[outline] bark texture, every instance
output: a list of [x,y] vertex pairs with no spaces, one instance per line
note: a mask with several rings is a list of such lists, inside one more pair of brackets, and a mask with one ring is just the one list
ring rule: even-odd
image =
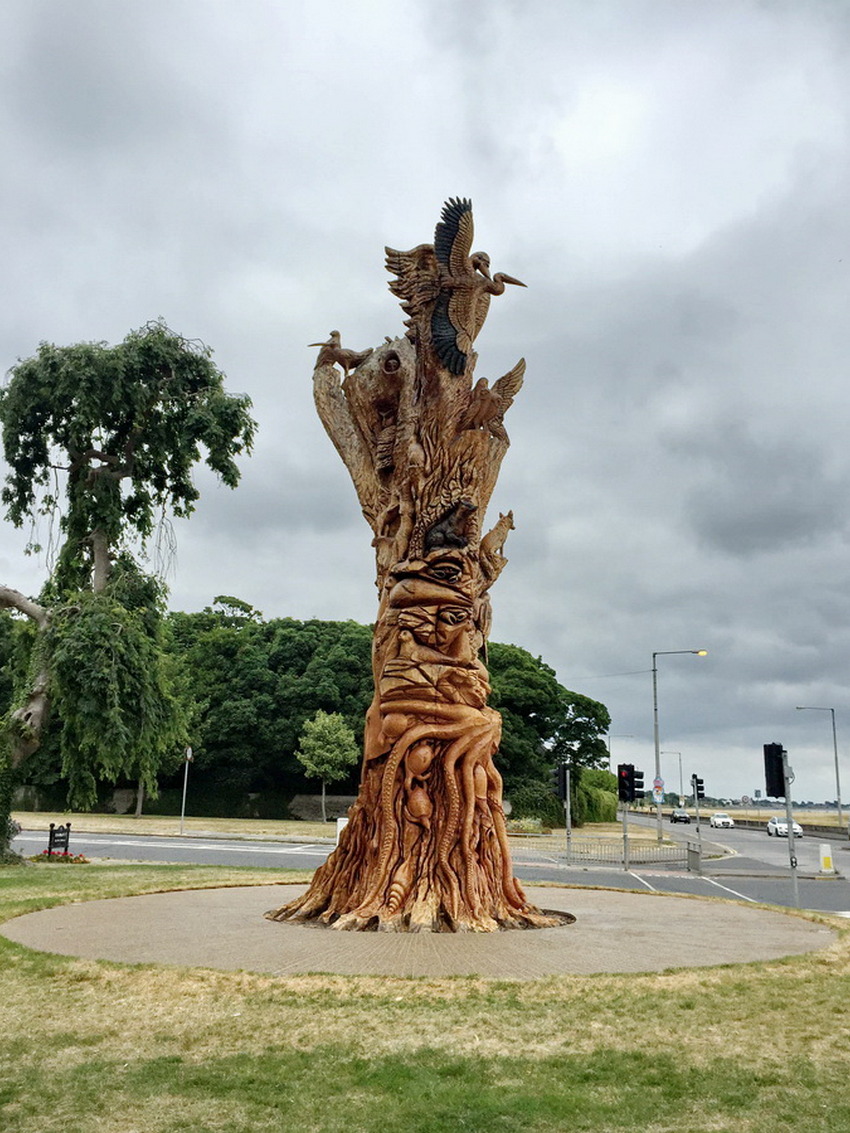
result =
[[[49,676],[46,666],[37,666],[22,704],[10,714],[7,738],[9,762],[13,770],[38,749],[50,711]],[[10,587],[0,586],[0,608],[17,610],[31,619],[43,633],[50,625],[50,611]]]
[[[522,384],[524,361],[490,387],[483,378],[473,387],[475,360],[470,344],[483,321],[481,296],[499,292],[470,256],[471,212],[467,202],[448,202],[449,242],[443,239],[444,264],[429,244],[404,254],[387,249],[387,265],[400,276],[391,286],[410,315],[408,334],[366,353],[342,350],[337,331],[322,346],[313,379],[317,412],[352,478],[364,515],[373,530],[379,600],[373,643],[374,698],[367,715],[360,790],[339,843],[302,898],[265,915],[274,920],[319,921],[337,929],[407,931],[490,931],[512,927],[544,927],[567,920],[531,907],[513,874],[502,805],[502,782],[494,761],[501,735],[501,716],[488,706],[487,641],[491,617],[489,591],[505,564],[504,542],[513,524],[511,512],[482,534],[482,522],[509,442],[502,417]],[[472,305],[464,317],[464,293]],[[440,224],[434,246],[440,251]]]

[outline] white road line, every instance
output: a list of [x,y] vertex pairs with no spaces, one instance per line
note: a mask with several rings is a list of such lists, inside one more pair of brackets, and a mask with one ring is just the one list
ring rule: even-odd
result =
[[738,898],[753,903],[759,903],[754,899],[749,897],[723,885],[708,877],[703,877],[702,880],[706,881],[713,885]]
[[655,892],[659,891],[642,877],[636,873],[630,870],[629,875],[633,877],[640,882],[646,886],[650,891]]

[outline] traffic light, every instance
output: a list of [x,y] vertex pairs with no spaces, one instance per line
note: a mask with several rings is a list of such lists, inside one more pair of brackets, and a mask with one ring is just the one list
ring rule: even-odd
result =
[[694,774],[692,777],[693,792],[696,800],[705,799],[704,786],[704,780]]
[[637,769],[631,764],[619,764],[618,769],[618,797],[620,801],[630,802],[644,797],[644,773]]
[[777,743],[764,744],[764,759],[766,790],[766,796],[775,798],[785,797],[786,791],[783,761],[783,746]]
[[618,767],[618,799],[625,802],[632,801],[634,766],[629,764],[620,764]]
[[643,799],[645,794],[644,787],[644,772],[633,768],[632,773],[632,799]]
[[559,800],[565,801],[567,797],[567,764],[561,763],[550,770],[551,785],[552,791]]

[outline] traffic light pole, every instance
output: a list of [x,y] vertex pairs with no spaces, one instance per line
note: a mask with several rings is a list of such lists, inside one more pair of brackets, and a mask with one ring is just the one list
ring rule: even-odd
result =
[[566,836],[566,852],[568,860],[571,858],[571,807],[570,784],[570,770],[568,766],[565,769],[565,776],[566,788],[564,801]]
[[623,857],[624,871],[628,872],[630,868],[628,827],[628,802],[623,799],[623,814],[622,818],[623,824]]
[[790,868],[792,884],[792,895],[794,906],[800,908],[797,870],[797,860],[794,847],[794,837],[791,789],[791,784],[794,780],[794,774],[788,762],[788,752],[782,748],[782,766],[785,790],[786,816]]
[[692,786],[694,797],[697,842],[699,855],[701,862],[702,856],[699,796],[698,777],[694,774],[692,777]]

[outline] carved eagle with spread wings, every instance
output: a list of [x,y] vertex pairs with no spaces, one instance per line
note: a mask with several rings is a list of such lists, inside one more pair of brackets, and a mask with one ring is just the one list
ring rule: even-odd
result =
[[490,389],[486,378],[481,378],[469,393],[467,402],[458,424],[459,430],[466,430],[483,428],[489,431],[491,435],[509,444],[509,439],[503,423],[504,415],[522,386],[526,367],[525,359],[520,359],[511,371],[496,380]]
[[486,318],[491,296],[503,294],[506,284],[525,286],[521,281],[503,273],[490,276],[488,255],[483,252],[471,253],[473,234],[472,201],[453,197],[444,204],[433,245],[420,245],[408,252],[385,248],[387,269],[397,277],[388,286],[401,301],[402,309],[411,317],[406,321],[412,332],[411,339],[430,342],[441,364],[452,374],[464,373],[472,345]]

